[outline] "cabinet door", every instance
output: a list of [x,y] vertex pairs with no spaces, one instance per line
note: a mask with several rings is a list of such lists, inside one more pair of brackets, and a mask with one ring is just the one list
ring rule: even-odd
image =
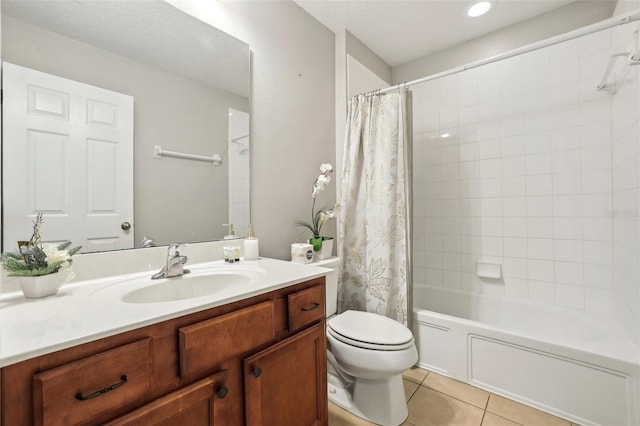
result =
[[223,371],[158,399],[138,409],[107,424],[106,426],[147,426],[151,425],[174,426],[214,426],[214,398],[226,397],[226,389],[220,384],[226,376],[226,372]]
[[327,425],[328,419],[325,322],[322,322],[271,347],[244,360],[246,424],[250,426],[271,426],[294,425],[300,426],[317,425]]

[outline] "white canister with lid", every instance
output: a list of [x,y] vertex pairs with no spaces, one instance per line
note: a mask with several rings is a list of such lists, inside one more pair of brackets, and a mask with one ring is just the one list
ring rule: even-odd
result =
[[295,243],[291,245],[291,257],[293,262],[307,264],[313,262],[313,245],[306,243]]

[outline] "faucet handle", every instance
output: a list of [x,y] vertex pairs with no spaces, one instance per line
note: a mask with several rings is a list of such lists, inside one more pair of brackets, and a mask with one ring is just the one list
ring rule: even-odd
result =
[[187,245],[183,243],[171,243],[168,248],[168,256],[171,257],[175,257],[180,256],[180,251],[181,253],[182,249]]

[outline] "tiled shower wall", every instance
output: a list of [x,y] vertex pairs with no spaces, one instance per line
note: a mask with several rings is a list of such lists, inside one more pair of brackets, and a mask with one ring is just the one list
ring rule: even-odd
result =
[[[611,55],[612,31],[602,32],[451,76],[414,86],[414,285],[429,285],[606,313],[612,312],[618,298],[614,298],[613,223],[611,94],[595,90]],[[476,263],[480,259],[502,264],[503,278],[498,280],[477,278]],[[637,136],[634,164],[628,166],[635,169],[634,194],[638,193]],[[637,237],[633,249],[623,245],[631,258],[638,253]],[[637,262],[634,289],[637,298]],[[627,272],[628,264],[618,268]],[[632,125],[637,133],[637,120]]]
[[[639,129],[640,113],[640,87],[638,83],[638,74],[640,70],[639,66],[629,67],[622,59],[615,72],[615,81],[619,82],[619,86],[612,100],[612,152],[613,184],[613,205],[610,212],[613,223],[613,282],[614,312],[621,320],[636,343],[640,345],[640,166],[640,133]],[[613,52],[633,51],[636,47],[637,26],[628,25],[617,28],[612,33]]]

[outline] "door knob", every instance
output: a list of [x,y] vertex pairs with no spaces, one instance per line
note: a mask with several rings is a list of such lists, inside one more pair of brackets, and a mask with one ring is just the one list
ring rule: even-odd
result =
[[131,228],[131,224],[130,223],[126,221],[121,224],[121,228],[126,231],[130,229]]
[[257,367],[252,370],[252,376],[253,374],[254,378],[258,378],[261,374],[262,372],[261,368]]

